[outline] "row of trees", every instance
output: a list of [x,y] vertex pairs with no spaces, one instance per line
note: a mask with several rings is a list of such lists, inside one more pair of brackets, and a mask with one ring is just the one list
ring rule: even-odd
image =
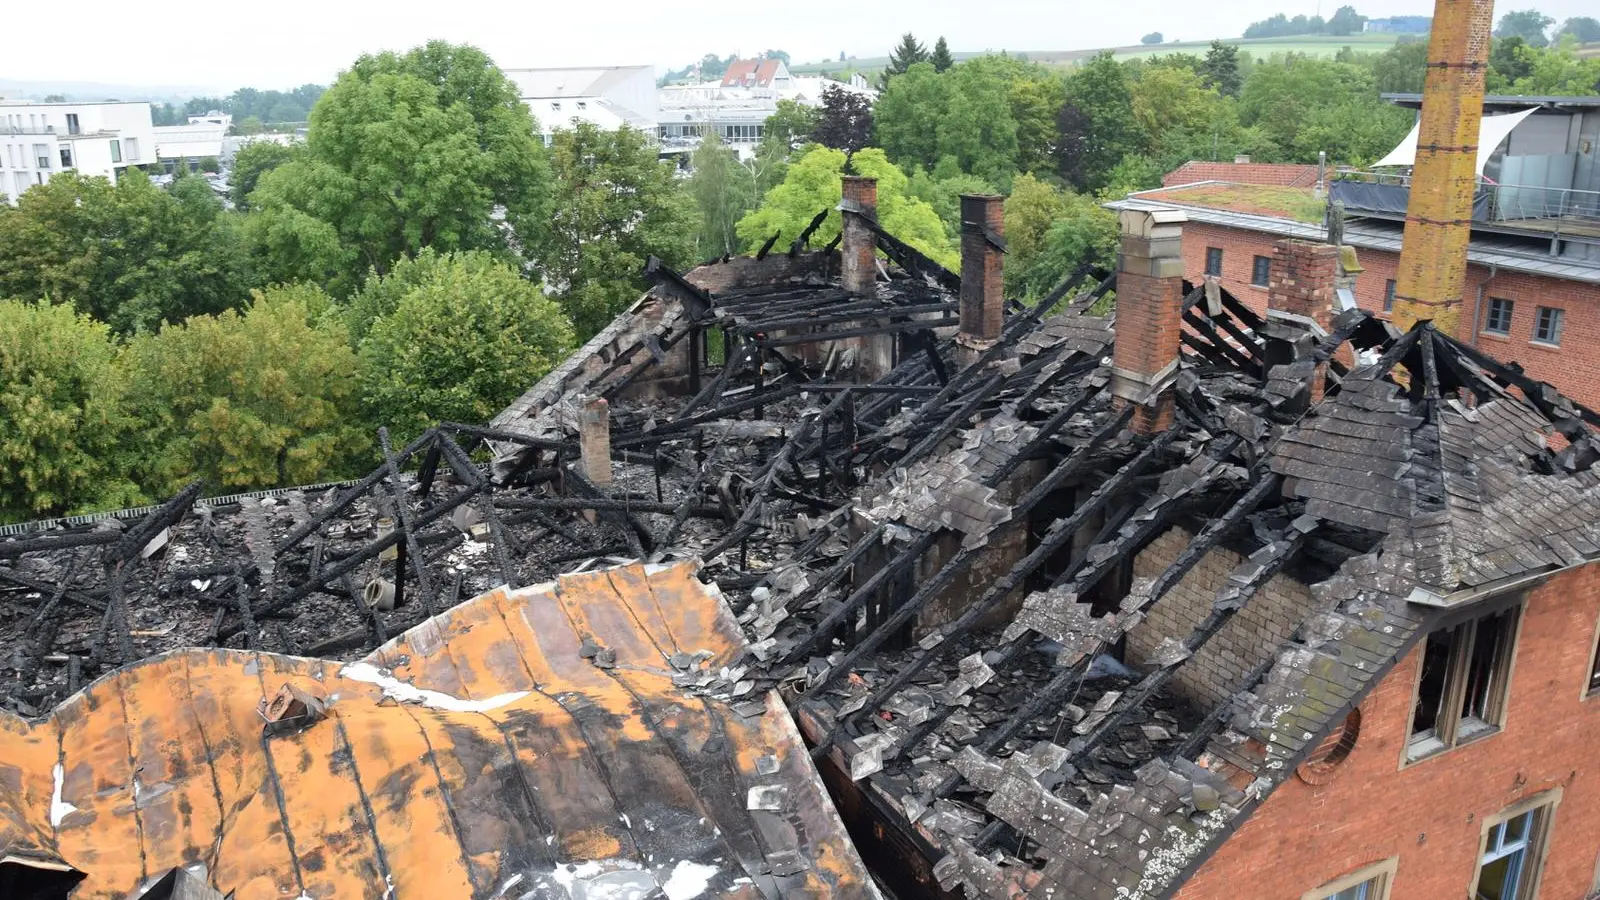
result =
[[1519,38],[1531,47],[1541,48],[1557,44],[1569,39],[1580,44],[1600,42],[1600,21],[1593,17],[1573,17],[1566,20],[1552,33],[1551,28],[1556,24],[1556,20],[1536,9],[1509,12],[1501,18],[1494,33],[1495,38]]
[[484,421],[526,388],[529,375],[547,370],[573,346],[573,333],[559,309],[514,269],[482,251],[443,255],[428,250],[371,280],[349,302],[341,303],[315,285],[296,284],[257,290],[243,306],[120,338],[105,324],[67,304],[0,299],[0,418],[9,424],[0,435],[0,521],[161,500],[198,475],[217,490],[242,490],[354,476],[374,464],[373,428],[385,423],[403,440],[439,420]]
[[226,97],[192,97],[180,106],[168,103],[151,106],[155,126],[184,125],[190,115],[201,115],[214,110],[232,114],[241,133],[255,133],[260,126],[307,122],[310,111],[325,90],[323,85],[307,84],[288,91],[241,88]]
[[372,466],[374,426],[386,423],[401,439],[438,420],[487,420],[641,292],[644,261],[653,253],[680,267],[693,258],[695,201],[645,133],[578,126],[544,147],[527,108],[494,63],[476,49],[436,43],[405,53],[362,57],[316,102],[307,143],[293,149],[260,142],[240,153],[233,183],[238,209],[226,211],[202,179],[181,177],[165,190],[134,170],[111,182],[63,173],[0,213],[0,366],[0,519],[35,517],[158,499],[191,476],[204,476],[215,490],[242,490],[341,477]]
[[1243,35],[1244,39],[1253,39],[1308,35],[1346,36],[1359,33],[1364,30],[1367,17],[1357,13],[1354,7],[1346,5],[1339,8],[1331,18],[1324,20],[1319,14],[1309,18],[1302,14],[1290,18],[1281,12],[1267,19],[1255,22],[1246,28]]

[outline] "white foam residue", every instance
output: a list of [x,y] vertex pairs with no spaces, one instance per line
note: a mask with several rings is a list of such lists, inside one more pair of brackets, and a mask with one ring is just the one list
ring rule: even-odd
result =
[[524,880],[524,876],[519,873],[509,878],[496,892],[494,897],[499,898],[503,897]]
[[52,826],[58,828],[66,816],[79,810],[76,806],[63,801],[62,797],[64,778],[64,770],[62,765],[58,763],[53,768],[54,782],[50,812],[50,819]]
[[419,688],[395,678],[369,663],[359,662],[346,665],[340,671],[341,677],[382,687],[385,696],[402,703],[417,703],[431,708],[455,712],[487,712],[510,704],[528,695],[527,691],[512,692],[480,700],[470,700],[439,692]]
[[714,866],[705,865],[688,860],[679,862],[673,869],[671,874],[663,889],[668,900],[691,900],[704,894],[710,888],[710,879],[720,871]]

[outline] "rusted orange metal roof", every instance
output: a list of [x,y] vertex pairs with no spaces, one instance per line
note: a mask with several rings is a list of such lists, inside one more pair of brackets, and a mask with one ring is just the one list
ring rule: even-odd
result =
[[[781,702],[773,695],[741,698],[763,702],[765,713],[741,717],[726,700],[690,696],[672,677],[689,653],[715,668],[736,663],[744,642],[719,596],[682,566],[625,568],[564,577],[556,584],[481,596],[393,641],[361,663],[345,664],[229,650],[179,650],[99,680],[36,723],[0,713],[0,855],[70,865],[86,875],[72,898],[125,898],[174,867],[202,868],[213,887],[240,900],[387,898],[868,897],[876,895]],[[287,685],[327,704],[325,718],[300,727],[266,726],[267,708]]]

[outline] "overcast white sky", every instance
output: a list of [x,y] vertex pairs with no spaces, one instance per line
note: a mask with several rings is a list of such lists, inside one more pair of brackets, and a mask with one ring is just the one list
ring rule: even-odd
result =
[[[1147,32],[1159,30],[1169,39],[1195,40],[1238,35],[1249,22],[1280,12],[1331,15],[1340,0],[1230,0],[1226,3],[1173,0],[813,0],[801,3],[717,3],[674,0],[384,0],[278,0],[266,3],[223,2],[186,7],[169,15],[159,4],[135,12],[122,0],[79,0],[51,14],[54,34],[10,35],[0,50],[0,81],[94,81],[130,85],[185,85],[225,91],[238,86],[285,88],[307,82],[327,83],[362,52],[402,49],[436,38],[479,45],[506,68],[595,64],[650,64],[679,67],[708,52],[752,54],[770,48],[787,50],[799,62],[849,55],[882,56],[906,29],[929,43],[943,33],[954,50],[1065,50],[1133,44]],[[1554,18],[1596,14],[1595,0],[1507,0],[1496,13],[1535,6]],[[1354,4],[1364,15],[1431,14],[1430,0],[1389,0]]]

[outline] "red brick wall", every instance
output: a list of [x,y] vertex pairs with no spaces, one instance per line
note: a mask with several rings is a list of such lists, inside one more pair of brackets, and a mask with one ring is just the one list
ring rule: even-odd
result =
[[1529,595],[1511,675],[1507,717],[1503,731],[1400,769],[1421,650],[1416,650],[1387,676],[1363,702],[1360,738],[1331,781],[1315,788],[1292,775],[1176,896],[1180,900],[1298,900],[1304,893],[1378,861],[1399,857],[1391,900],[1454,900],[1467,897],[1475,876],[1483,821],[1525,798],[1560,786],[1564,792],[1555,811],[1540,895],[1543,900],[1576,900],[1586,896],[1595,875],[1600,839],[1600,697],[1582,699],[1600,610],[1600,564],[1554,579]]
[[1318,168],[1313,165],[1273,164],[1191,161],[1164,176],[1162,182],[1163,188],[1205,181],[1221,181],[1239,184],[1272,185],[1310,187],[1316,185]]
[[[1568,396],[1594,409],[1600,402],[1600,322],[1600,286],[1503,271],[1491,274],[1487,267],[1469,265],[1461,324],[1470,333],[1456,336],[1473,344],[1472,330],[1477,330],[1476,346],[1494,358],[1520,363],[1531,377],[1551,383]],[[1223,248],[1223,286],[1257,311],[1265,311],[1268,289],[1251,285],[1253,256],[1272,256],[1276,235],[1189,221],[1184,230],[1185,277],[1196,284],[1203,277],[1207,247]],[[1382,315],[1386,281],[1397,277],[1398,253],[1361,249],[1358,256],[1364,269],[1356,283],[1357,303],[1363,308]],[[1539,305],[1565,310],[1565,324],[1559,349],[1532,342]],[[1490,296],[1514,300],[1512,329],[1508,337],[1481,332]]]

